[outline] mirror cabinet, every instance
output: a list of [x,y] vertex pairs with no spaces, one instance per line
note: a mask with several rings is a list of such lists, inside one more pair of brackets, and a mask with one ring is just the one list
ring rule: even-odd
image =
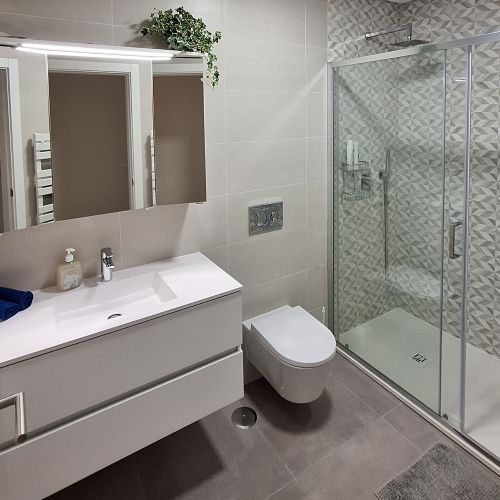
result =
[[206,201],[204,110],[203,60],[200,54],[187,54],[164,50],[54,43],[4,38],[0,42],[0,233],[56,221],[160,205]]

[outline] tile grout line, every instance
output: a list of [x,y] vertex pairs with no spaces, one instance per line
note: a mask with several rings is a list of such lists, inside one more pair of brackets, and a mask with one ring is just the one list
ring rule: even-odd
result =
[[268,500],[272,498],[274,495],[283,490],[290,484],[297,481],[295,477],[288,482],[284,485],[278,489],[276,490],[264,499],[264,500]]
[[397,408],[398,408],[404,403],[400,402],[396,405],[396,406],[387,411],[383,414],[380,416],[384,418],[390,413]]
[[[376,417],[382,417],[382,415],[378,412],[366,401],[345,384],[344,382],[340,380],[334,379],[335,381],[339,383],[351,393],[358,399],[373,412],[378,416]],[[399,403],[393,407],[390,411],[398,406],[399,406],[400,403]],[[332,373],[329,375],[333,377]]]
[[422,453],[426,450],[422,450],[406,436],[390,422],[386,419],[383,417],[382,417],[384,421],[388,424],[401,436],[409,443],[415,448],[420,452],[418,453]]
[[[280,459],[288,472],[291,476],[293,481],[296,477],[289,467],[285,459],[279,452],[271,441],[260,427],[258,423],[257,422],[256,427],[257,429],[263,438],[268,444],[274,452]],[[289,480],[286,484],[288,484]]]

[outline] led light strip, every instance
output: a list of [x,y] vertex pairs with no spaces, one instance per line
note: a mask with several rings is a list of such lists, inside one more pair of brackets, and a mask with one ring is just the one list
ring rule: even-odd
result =
[[92,47],[82,47],[67,45],[58,45],[34,43],[23,43],[15,49],[22,51],[40,54],[92,58],[137,60],[154,61],[167,61],[172,59],[173,54],[167,53],[163,53],[158,50],[151,51],[143,50],[131,50],[129,51],[117,49],[111,49]]

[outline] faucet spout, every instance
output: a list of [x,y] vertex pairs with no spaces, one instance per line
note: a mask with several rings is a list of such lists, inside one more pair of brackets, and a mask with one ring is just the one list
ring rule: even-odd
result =
[[101,249],[100,253],[101,273],[101,281],[106,282],[111,281],[112,277],[112,271],[115,267],[113,261],[113,254],[111,248],[107,247]]

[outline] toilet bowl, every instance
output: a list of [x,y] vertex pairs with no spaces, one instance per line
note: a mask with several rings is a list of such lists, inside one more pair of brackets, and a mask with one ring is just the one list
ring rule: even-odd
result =
[[329,374],[336,349],[336,342],[332,332],[301,307],[286,306],[243,322],[244,349],[248,359],[284,399],[296,403],[308,403],[318,398],[323,391]]

